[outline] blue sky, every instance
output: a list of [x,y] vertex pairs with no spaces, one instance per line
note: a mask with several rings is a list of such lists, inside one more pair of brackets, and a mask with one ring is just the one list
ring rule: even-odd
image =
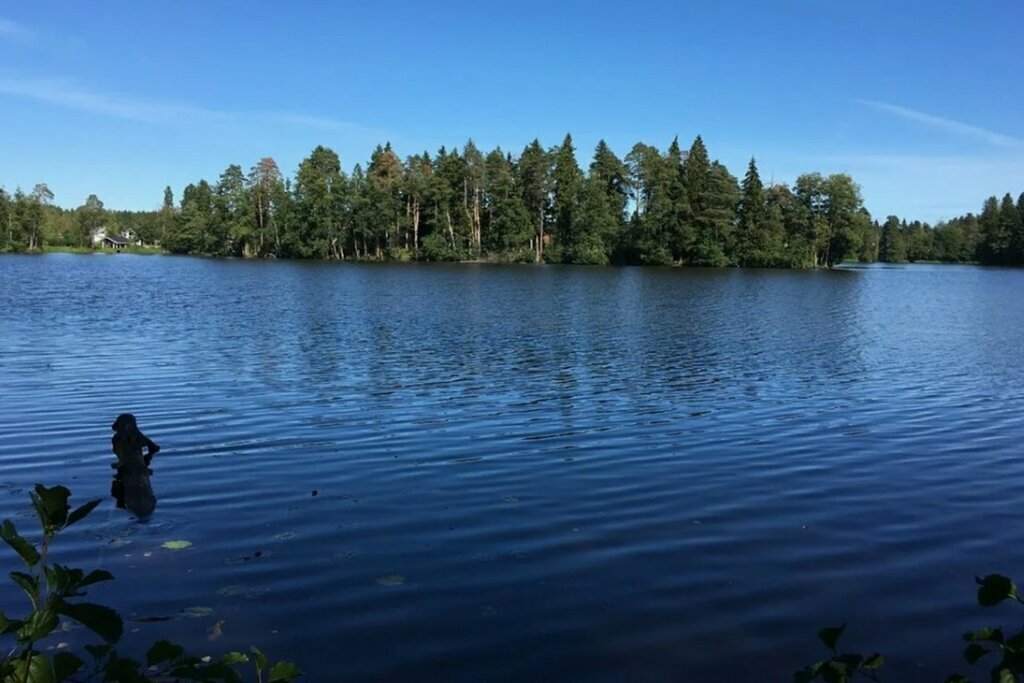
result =
[[94,192],[111,208],[156,209],[168,183],[176,192],[202,176],[213,181],[230,162],[249,168],[262,156],[272,156],[289,175],[317,143],[336,149],[346,169],[366,159],[376,143],[390,140],[402,156],[473,140],[485,150],[499,145],[517,154],[534,136],[550,147],[571,131],[584,168],[601,137],[621,156],[638,140],[664,148],[676,134],[685,147],[700,133],[711,152],[740,177],[753,154],[766,181],[790,182],[803,171],[848,172],[861,184],[868,209],[879,219],[890,213],[932,221],[978,209],[987,195],[1024,192],[1023,0],[796,0],[592,1],[300,2],[39,2],[0,3],[0,184],[10,190],[46,181],[62,206],[74,207]]

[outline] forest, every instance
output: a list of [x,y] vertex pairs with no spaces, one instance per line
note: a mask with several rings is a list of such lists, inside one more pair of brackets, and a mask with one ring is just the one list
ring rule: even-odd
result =
[[347,260],[466,261],[729,266],[798,268],[829,267],[844,261],[1024,263],[1024,195],[987,198],[978,216],[971,213],[935,225],[888,216],[881,224],[865,209],[859,187],[848,174],[805,173],[791,184],[763,184],[753,157],[741,181],[710,155],[699,135],[686,151],[674,139],[665,151],[640,142],[621,160],[602,140],[585,171],[580,167],[570,134],[559,145],[547,149],[534,139],[517,157],[498,148],[484,155],[470,139],[462,148],[400,157],[389,144],[376,147],[365,168],[359,163],[346,175],[337,152],[319,145],[299,165],[293,178],[285,176],[272,158],[262,158],[246,173],[240,165],[229,165],[214,183],[203,179],[185,187],[177,204],[171,187],[165,188],[161,207],[153,211],[110,211],[95,194],[73,211],[53,205],[53,192],[42,182],[30,192],[0,190],[0,251],[40,251],[48,248],[91,249],[98,228],[112,235],[130,232],[140,244],[174,253],[227,257]]

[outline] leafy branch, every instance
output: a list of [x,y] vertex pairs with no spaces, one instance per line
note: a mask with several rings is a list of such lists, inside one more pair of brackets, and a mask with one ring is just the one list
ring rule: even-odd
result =
[[[26,570],[9,572],[10,579],[27,595],[31,609],[21,618],[11,618],[0,611],[0,645],[13,640],[13,645],[0,662],[0,682],[5,683],[50,683],[91,680],[102,676],[103,680],[130,683],[155,680],[210,681],[239,682],[243,679],[236,666],[252,663],[257,683],[284,683],[300,676],[302,672],[291,662],[280,662],[270,665],[266,656],[255,647],[249,653],[230,652],[217,659],[187,655],[182,647],[165,640],[154,643],[147,651],[145,664],[120,656],[114,648],[123,633],[123,620],[116,611],[106,606],[77,600],[86,596],[86,587],[115,578],[108,572],[99,568],[88,572],[49,561],[48,554],[55,536],[87,516],[102,500],[94,499],[74,509],[69,506],[70,491],[64,486],[46,487],[38,483],[29,496],[40,522],[42,536],[38,547],[19,534],[13,522],[6,520],[0,525],[0,537],[20,558]],[[92,660],[91,673],[82,676],[87,664],[78,654],[62,651],[50,656],[36,646],[57,631],[62,616],[76,621],[102,639],[104,644],[83,647]]]

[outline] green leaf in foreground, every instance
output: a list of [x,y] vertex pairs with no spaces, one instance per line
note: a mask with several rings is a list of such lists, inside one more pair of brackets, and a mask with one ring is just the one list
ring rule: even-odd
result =
[[883,655],[876,653],[866,659],[862,664],[862,668],[869,670],[875,670],[884,665],[885,659]]
[[58,612],[75,620],[101,637],[109,643],[113,643],[119,640],[123,632],[123,621],[116,611],[107,607],[90,603],[83,603],[73,604],[61,601],[58,605]]
[[830,650],[835,651],[837,646],[838,640],[842,634],[846,627],[846,623],[837,627],[825,627],[818,632],[818,636],[822,643]]
[[240,652],[234,651],[224,654],[219,660],[220,664],[229,666],[242,663],[246,663],[250,660],[247,655]]
[[970,664],[974,664],[990,651],[989,650],[976,643],[972,643],[965,648],[963,658]]
[[75,655],[69,652],[59,652],[54,657],[53,663],[55,676],[57,681],[61,681],[70,677],[79,671],[84,665],[84,661]]
[[976,578],[976,582],[979,586],[978,593],[978,600],[980,605],[986,607],[994,606],[1007,599],[1018,599],[1017,587],[1013,581],[1007,577],[997,574],[992,574],[982,578]]
[[266,668],[268,664],[268,660],[264,653],[258,648],[253,646],[249,649],[253,656],[255,665],[259,671]]
[[11,547],[17,552],[27,566],[33,567],[38,563],[40,556],[35,547],[18,534],[13,523],[6,519],[0,526],[0,537]]
[[301,676],[301,672],[296,665],[290,662],[282,661],[274,664],[270,670],[268,679],[269,683],[281,683],[293,680]]
[[66,526],[70,526],[88,515],[93,509],[99,505],[102,499],[97,498],[89,501],[71,512],[67,518]]
[[183,655],[184,651],[182,647],[165,640],[160,640],[153,644],[146,653],[147,666],[155,666],[162,663],[172,661]]
[[56,679],[53,669],[48,658],[36,651],[25,651],[13,664],[14,674],[11,680],[19,682],[34,683],[54,683]]

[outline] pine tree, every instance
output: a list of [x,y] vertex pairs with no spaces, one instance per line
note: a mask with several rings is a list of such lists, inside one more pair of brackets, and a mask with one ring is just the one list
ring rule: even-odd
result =
[[0,188],[0,254],[11,248],[11,244],[13,223],[13,215],[10,196],[3,188]]
[[400,160],[391,147],[390,143],[386,143],[383,147],[379,146],[373,152],[367,170],[370,228],[373,235],[376,259],[395,256],[400,248],[399,241],[403,216],[403,204],[401,193],[404,170]]
[[775,254],[771,253],[767,232],[766,207],[763,186],[757,168],[755,159],[752,157],[748,165],[748,169],[743,181],[741,191],[742,197],[738,208],[737,241],[737,259],[740,266],[769,266],[774,262]]
[[535,235],[533,239],[534,260],[539,262],[543,256],[545,237],[545,232],[550,206],[551,176],[551,159],[536,138],[524,150],[518,162],[519,186],[523,201],[535,227]]
[[1021,219],[1011,194],[1006,193],[1000,202],[999,213],[999,231],[1003,246],[1000,262],[1006,264],[1019,263],[1017,248],[1019,235],[1021,231],[1019,224]]
[[979,220],[980,235],[981,241],[978,252],[979,259],[982,263],[991,264],[999,264],[1004,263],[1009,243],[1008,235],[1004,232],[999,203],[995,196],[991,196],[985,201]]
[[694,246],[690,260],[694,264],[718,266],[725,265],[728,261],[727,251],[735,208],[729,203],[737,198],[738,191],[734,178],[719,164],[712,165],[701,137],[697,136],[690,150],[684,166],[684,185],[691,212],[694,229]]
[[1013,237],[1014,253],[1013,260],[1015,264],[1024,264],[1024,192],[1022,192],[1018,198],[1016,208],[1017,212],[1015,228]]
[[900,221],[898,217],[889,215],[885,223],[882,228],[882,233],[879,257],[881,261],[891,263],[903,263],[907,261],[907,253],[903,233],[900,226]]
[[282,245],[285,255],[302,258],[340,258],[341,226],[345,195],[345,180],[341,173],[339,156],[332,150],[318,145],[310,155],[300,163],[295,181],[294,196],[296,219],[290,226]]
[[[567,134],[560,147],[551,152],[554,160],[553,179],[553,200],[555,239],[559,254],[557,260],[565,260],[568,254],[573,253],[578,242],[590,239],[586,232],[591,229],[574,221],[574,214],[577,208],[583,177],[575,157],[575,151],[571,136]],[[578,228],[584,231],[580,235],[574,231]]]
[[609,207],[617,219],[620,229],[624,223],[626,207],[629,195],[628,169],[623,161],[618,158],[607,145],[604,140],[600,140],[596,148],[588,172],[588,176],[597,182],[597,186],[605,193]]
[[530,247],[529,243],[533,230],[530,217],[516,184],[516,169],[512,159],[499,148],[489,153],[485,160],[485,205],[484,224],[487,230],[483,246],[488,250],[500,254],[501,258],[520,260],[529,255]]

